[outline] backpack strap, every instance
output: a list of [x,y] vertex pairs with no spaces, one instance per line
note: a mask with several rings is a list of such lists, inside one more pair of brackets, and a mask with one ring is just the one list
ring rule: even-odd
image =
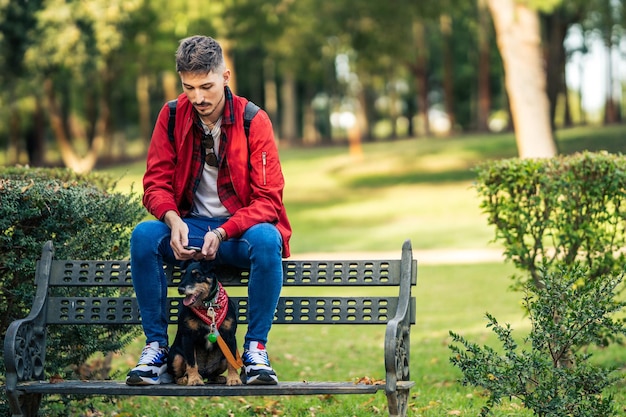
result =
[[245,107],[244,114],[244,128],[247,140],[249,138],[250,126],[252,120],[260,109],[256,104],[251,101],[248,101]]
[[[250,127],[252,119],[254,118],[260,109],[261,108],[251,101],[247,101],[244,112],[244,129],[247,140],[249,137]],[[169,109],[168,134],[169,140],[173,143],[175,139],[174,138],[175,119],[177,103],[177,99],[174,99],[167,102]]]
[[169,109],[168,133],[168,136],[171,143],[174,143],[175,140],[174,137],[175,119],[177,103],[177,99],[174,99],[167,102]]

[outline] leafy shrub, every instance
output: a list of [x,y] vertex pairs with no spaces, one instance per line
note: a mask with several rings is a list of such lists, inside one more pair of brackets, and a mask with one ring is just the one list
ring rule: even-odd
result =
[[538,416],[547,417],[575,416],[606,417],[617,415],[610,397],[602,397],[603,390],[617,381],[610,371],[593,365],[589,362],[590,355],[581,353],[582,347],[601,341],[603,333],[608,330],[617,333],[624,331],[623,323],[612,318],[626,303],[614,301],[617,286],[621,283],[622,277],[595,281],[583,286],[578,285],[586,276],[582,269],[571,269],[542,274],[543,287],[538,290],[530,282],[526,283],[524,305],[529,313],[531,324],[530,335],[523,339],[523,348],[517,345],[509,325],[503,326],[491,315],[487,313],[488,324],[502,344],[503,354],[487,346],[481,347],[450,331],[454,343],[462,344],[449,346],[455,355],[450,361],[463,372],[462,383],[485,388],[490,393],[487,403],[480,415],[487,416],[492,407],[500,403],[503,398],[518,398]]
[[[27,316],[34,297],[34,281],[36,262],[46,241],[53,239],[56,259],[123,259],[129,256],[129,239],[132,229],[146,214],[137,195],[112,192],[114,182],[108,178],[94,174],[79,175],[67,170],[12,168],[0,168],[0,251],[3,255],[0,259],[0,311],[5,312],[0,319],[0,334],[4,336],[11,321]],[[47,369],[50,373],[68,374],[68,365],[80,365],[95,352],[105,352],[118,350],[137,336],[138,326],[50,326],[48,330]],[[111,289],[112,294],[119,290]]]
[[615,414],[610,397],[602,397],[603,390],[615,382],[610,370],[599,368],[589,362],[589,355],[582,355],[580,350],[592,344],[604,345],[612,341],[620,341],[625,331],[624,321],[615,315],[626,305],[617,300],[618,287],[623,287],[622,275],[626,258],[622,250],[626,244],[626,160],[622,155],[583,152],[579,154],[549,159],[511,159],[485,163],[477,168],[478,178],[476,187],[482,200],[481,207],[488,215],[488,223],[495,226],[495,240],[504,243],[504,255],[523,273],[512,277],[515,288],[525,292],[524,304],[531,320],[531,332],[523,341],[528,350],[520,349],[512,336],[511,327],[499,325],[495,317],[488,314],[489,324],[502,344],[503,356],[488,346],[482,348],[451,331],[454,344],[449,347],[455,354],[450,361],[464,372],[462,382],[486,388],[489,392],[489,399],[481,414],[488,415],[492,406],[506,397],[520,398],[537,416],[609,416]]
[[[488,216],[488,224],[495,226],[495,240],[504,243],[504,255],[538,284],[538,269],[540,265],[570,264],[576,259],[589,266],[587,279],[593,279],[622,270],[626,259],[622,250],[626,244],[626,157],[619,155],[583,152],[575,155],[545,159],[509,159],[485,163],[477,167],[478,176],[476,188],[482,200],[481,207]],[[525,278],[518,277],[518,282]]]

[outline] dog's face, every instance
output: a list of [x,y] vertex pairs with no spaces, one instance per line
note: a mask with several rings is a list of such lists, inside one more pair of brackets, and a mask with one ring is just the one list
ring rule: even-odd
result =
[[208,262],[191,262],[184,271],[181,277],[181,281],[178,287],[178,291],[180,295],[186,295],[182,303],[188,307],[198,307],[202,305],[203,301],[213,294],[214,296],[217,286],[217,277],[213,268]]

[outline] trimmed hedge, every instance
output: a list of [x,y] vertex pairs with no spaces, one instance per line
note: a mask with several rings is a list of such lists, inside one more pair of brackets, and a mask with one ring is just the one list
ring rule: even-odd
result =
[[562,156],[549,159],[509,159],[486,163],[479,166],[476,188],[482,201],[481,207],[488,216],[488,224],[495,226],[495,240],[504,244],[506,258],[510,260],[520,269],[528,272],[536,285],[540,285],[539,266],[568,265],[579,263],[589,269],[587,280],[622,272],[626,263],[623,251],[626,245],[626,158],[622,155],[584,152],[568,156]]
[[[129,238],[133,227],[147,215],[136,193],[124,194],[112,191],[115,184],[110,178],[95,174],[78,175],[68,170],[54,169],[0,168],[0,275],[0,311],[5,312],[0,318],[0,333],[3,339],[10,321],[27,316],[34,296],[34,281],[36,262],[40,256],[43,244],[48,240],[54,240],[56,258],[87,259],[127,259],[129,255]],[[49,326],[48,333],[47,370],[65,377],[72,377],[69,365],[79,365],[96,352],[106,352],[119,350],[137,336],[138,326],[76,326]],[[118,289],[112,288],[111,294],[119,293]]]

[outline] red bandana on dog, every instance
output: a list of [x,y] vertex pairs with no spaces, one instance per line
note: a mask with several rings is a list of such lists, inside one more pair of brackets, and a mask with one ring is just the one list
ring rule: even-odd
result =
[[214,321],[208,314],[208,307],[191,307],[195,314],[206,323],[210,326],[214,324],[216,328],[220,327],[224,320],[228,311],[228,296],[221,283],[218,282],[218,291],[214,300],[209,307],[213,307],[215,314]]

